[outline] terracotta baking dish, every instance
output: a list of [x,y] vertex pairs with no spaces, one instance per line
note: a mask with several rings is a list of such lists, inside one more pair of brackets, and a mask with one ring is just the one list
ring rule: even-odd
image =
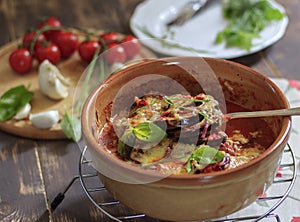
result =
[[82,127],[84,139],[92,156],[93,163],[103,183],[115,198],[132,209],[152,217],[170,221],[191,221],[218,218],[239,210],[254,202],[271,184],[281,158],[282,152],[287,143],[292,120],[288,117],[273,117],[264,118],[276,136],[271,146],[262,154],[248,163],[234,169],[209,173],[193,175],[164,175],[148,171],[132,166],[110,154],[102,147],[97,142],[98,135],[105,123],[104,110],[108,103],[117,98],[125,102],[133,96],[155,90],[167,93],[175,91],[186,91],[193,94],[203,91],[212,95],[219,100],[221,106],[226,113],[226,102],[230,101],[240,105],[250,110],[262,110],[288,108],[288,103],[284,95],[275,84],[263,75],[252,69],[234,62],[219,59],[195,57],[169,57],[171,58],[156,59],[144,61],[121,70],[113,74],[96,88],[89,96],[84,106],[82,116]]

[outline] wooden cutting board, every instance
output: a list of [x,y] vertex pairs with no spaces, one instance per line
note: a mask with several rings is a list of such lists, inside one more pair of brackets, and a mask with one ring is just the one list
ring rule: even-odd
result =
[[[57,66],[63,75],[70,80],[70,89],[69,96],[65,99],[59,101],[50,99],[44,95],[39,91],[38,80],[38,64],[36,60],[35,61],[31,72],[21,75],[12,70],[9,64],[9,57],[12,51],[16,49],[21,40],[18,40],[5,45],[0,48],[0,96],[6,91],[13,87],[22,84],[29,87],[30,92],[31,91],[35,93],[31,102],[31,107],[32,105],[31,113],[37,113],[50,110],[58,110],[61,118],[67,110],[70,114],[71,112],[74,90],[83,72],[85,71],[87,64],[81,61],[78,52],[75,52],[70,58],[60,61]],[[0,130],[4,131],[11,134],[32,139],[62,139],[66,137],[61,129],[60,122],[49,129],[41,129],[34,127],[28,119],[20,120],[12,120],[14,119],[3,122],[0,122]],[[139,57],[142,58],[155,58],[154,53],[143,47]]]

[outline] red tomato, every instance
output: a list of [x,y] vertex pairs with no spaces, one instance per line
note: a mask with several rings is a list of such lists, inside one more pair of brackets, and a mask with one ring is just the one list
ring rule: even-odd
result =
[[[35,37],[36,33],[35,31],[31,31],[26,34],[25,35],[23,38],[23,47],[27,48],[29,51],[30,49],[31,44]],[[40,34],[36,37],[36,41],[34,45],[34,50],[38,47],[40,46],[41,42],[46,41],[46,38],[44,34],[42,33]]]
[[92,40],[88,40],[80,43],[78,50],[80,57],[82,60],[87,62],[91,62],[95,53],[98,48],[101,48],[101,46],[98,41]]
[[[46,26],[58,28],[62,27],[62,23],[61,22],[58,18],[54,17],[49,17],[44,21],[43,21],[38,24],[38,28],[40,29]],[[47,38],[48,40],[52,40],[52,38],[60,31],[58,30],[48,30],[50,31],[45,31],[44,34]]]
[[53,64],[57,64],[59,61],[61,57],[61,53],[60,50],[56,44],[51,42],[43,42],[40,47],[37,48],[35,52],[36,57],[39,62],[40,63],[46,59],[47,59]]
[[32,63],[33,59],[28,49],[24,48],[19,48],[11,53],[9,58],[9,62],[12,69],[17,72],[21,74],[28,72],[29,72],[32,67]]
[[119,37],[118,33],[114,32],[110,32],[108,33],[104,33],[100,35],[100,38],[106,43],[110,43],[118,41]]
[[69,57],[77,50],[79,43],[78,37],[75,33],[68,31],[59,31],[53,38],[52,40],[59,48],[61,52],[61,56],[64,58],[68,58]]
[[141,49],[141,45],[137,38],[131,35],[127,35],[122,41],[122,46],[124,49],[128,60],[134,57],[140,53]]
[[124,49],[120,44],[116,43],[109,43],[107,46],[108,49],[104,52],[104,59],[107,64],[111,65],[116,62],[123,63],[126,61],[126,54]]

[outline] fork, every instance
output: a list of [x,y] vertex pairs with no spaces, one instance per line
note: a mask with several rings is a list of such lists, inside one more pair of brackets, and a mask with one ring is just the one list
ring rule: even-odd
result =
[[196,13],[200,11],[200,9],[204,7],[206,4],[208,0],[192,0],[187,3],[179,10],[179,14],[178,15],[175,19],[171,21],[166,24],[167,26],[168,27],[176,25],[179,26],[183,25],[186,21],[193,17]]

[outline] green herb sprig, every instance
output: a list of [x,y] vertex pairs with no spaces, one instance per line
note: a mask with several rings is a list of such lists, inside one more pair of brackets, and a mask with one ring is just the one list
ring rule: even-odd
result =
[[225,29],[217,34],[215,41],[218,44],[225,42],[226,47],[236,47],[248,50],[249,51],[252,46],[252,39],[260,37],[260,32],[268,25],[273,21],[280,20],[285,16],[277,9],[272,8],[268,0],[228,0],[223,2],[223,15],[229,22]]
[[[74,101],[73,105],[72,116],[66,112],[63,117],[61,125],[63,131],[67,138],[71,139],[77,143],[81,138],[81,130],[80,117],[83,105],[86,99],[91,91],[99,82],[103,81],[106,76],[105,66],[104,63],[103,58],[99,58],[100,49],[97,49],[94,54],[92,60],[89,65],[87,69],[85,78],[82,83],[80,93],[78,97]],[[95,71],[97,63],[99,63],[98,71]],[[96,79],[95,77],[96,74]]]
[[[164,101],[168,104],[170,105],[174,105],[174,102],[171,100],[180,100],[184,101],[186,99],[184,98],[175,98],[177,97],[173,98],[169,97],[164,97]],[[194,102],[200,102],[204,103],[209,102],[211,101],[207,99],[207,100],[192,99],[191,101]]]

